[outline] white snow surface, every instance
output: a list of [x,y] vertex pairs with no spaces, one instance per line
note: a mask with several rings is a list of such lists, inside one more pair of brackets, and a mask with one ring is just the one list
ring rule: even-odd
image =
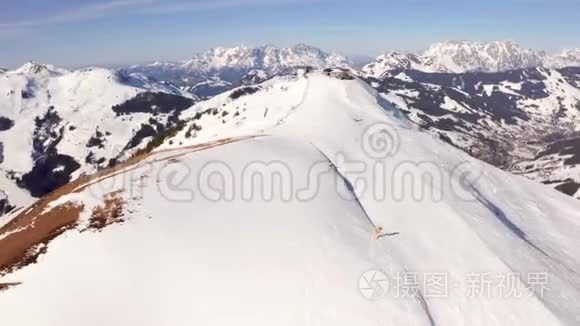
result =
[[[96,233],[71,231],[53,241],[38,263],[1,278],[0,282],[23,282],[0,294],[0,324],[11,325],[322,325],[575,325],[579,323],[580,299],[580,202],[556,191],[478,161],[415,127],[392,107],[378,105],[376,92],[360,80],[340,80],[315,73],[306,77],[274,79],[262,85],[261,91],[233,100],[226,94],[192,107],[191,117],[208,107],[220,107],[219,119],[210,114],[194,121],[203,128],[192,138],[180,133],[165,148],[118,177],[126,182],[97,183],[78,194],[69,195],[70,201],[92,203],[107,192],[122,189],[131,209],[125,212],[126,221]],[[270,173],[262,164],[275,162],[289,168],[283,186],[291,186],[290,199],[275,191],[269,201],[258,187],[241,177],[248,168],[258,164],[257,172]],[[421,286],[406,297],[396,290],[396,277],[411,272],[421,285],[430,273],[442,273],[447,276],[448,294],[434,299]],[[505,276],[519,273],[512,286],[522,297],[481,293],[470,298],[470,275]],[[385,297],[375,301],[366,299],[359,290],[359,279],[366,271],[381,269],[391,282]],[[256,136],[199,151],[174,147],[204,143],[218,138]],[[534,293],[527,275],[542,272],[549,276],[544,294]],[[202,177],[210,162],[217,163],[225,177],[231,172],[234,182]],[[317,180],[312,197],[298,191]],[[414,187],[405,182],[407,172],[416,177]],[[324,171],[313,178],[313,166]],[[383,184],[385,192],[369,190]],[[384,174],[376,175],[376,166],[383,167]],[[225,193],[227,200],[215,197]]]

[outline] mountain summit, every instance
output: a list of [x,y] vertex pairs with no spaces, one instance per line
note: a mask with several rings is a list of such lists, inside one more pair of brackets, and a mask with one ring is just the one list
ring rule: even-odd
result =
[[11,71],[12,74],[18,74],[41,75],[52,75],[54,76],[64,74],[70,71],[56,67],[52,65],[42,64],[37,63],[32,61],[29,61],[24,64],[15,70]]

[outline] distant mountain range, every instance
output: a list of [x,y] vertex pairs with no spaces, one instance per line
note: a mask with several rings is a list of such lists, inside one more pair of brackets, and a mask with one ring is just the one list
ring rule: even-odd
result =
[[580,50],[564,50],[560,53],[555,55],[548,55],[544,52],[539,52],[523,48],[513,42],[493,42],[487,43],[463,41],[445,41],[447,42],[436,43],[420,54],[414,53],[389,52],[380,56],[372,62],[364,66],[362,70],[366,75],[378,78],[391,71],[401,69],[409,69],[430,72],[460,73],[469,72],[497,72],[538,67],[555,68],[562,68],[568,66],[580,66]]
[[315,68],[338,67],[349,67],[353,64],[344,56],[334,53],[328,53],[314,47],[303,44],[299,44],[289,48],[279,48],[271,45],[252,48],[242,46],[230,48],[213,48],[204,53],[194,55],[191,59],[178,62],[156,62],[149,64],[132,66],[125,69],[129,73],[140,73],[158,80],[169,80],[173,83],[204,97],[216,95],[228,88],[239,86],[244,81],[259,82],[271,77],[285,72],[297,66],[310,66]]
[[281,48],[270,45],[252,48],[244,46],[228,48],[218,47],[199,54],[195,54],[192,58],[176,62],[156,62],[122,68],[128,73],[139,73],[158,80],[171,82],[185,90],[204,98],[211,97],[240,85],[257,83],[289,71],[296,66],[310,66],[317,69],[339,67],[359,70],[360,76],[379,78],[390,72],[402,69],[434,73],[497,72],[538,67],[557,68],[580,65],[580,50],[566,50],[554,55],[548,55],[544,52],[524,48],[511,41],[486,43],[463,41],[447,41],[434,44],[422,53],[387,52],[374,59],[358,56],[351,60],[345,56],[332,52],[326,52],[315,47],[303,44],[299,44],[289,48]]

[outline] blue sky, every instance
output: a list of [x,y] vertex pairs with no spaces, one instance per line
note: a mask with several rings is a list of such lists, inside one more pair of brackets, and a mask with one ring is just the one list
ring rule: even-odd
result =
[[271,44],[287,46],[302,42],[351,55],[376,55],[388,50],[420,50],[434,42],[449,39],[464,39],[477,41],[512,40],[524,46],[553,52],[563,48],[580,47],[580,0],[489,0],[483,1],[463,0],[211,0],[19,0],[2,3],[0,14],[0,67],[15,67],[29,60],[71,67],[87,65],[112,65],[144,62],[160,59],[165,60],[184,59],[192,54],[214,46],[254,45]]

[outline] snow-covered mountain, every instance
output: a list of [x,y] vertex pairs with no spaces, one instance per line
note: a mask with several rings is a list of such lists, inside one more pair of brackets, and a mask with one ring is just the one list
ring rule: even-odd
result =
[[580,67],[580,49],[566,49],[561,52],[548,58],[548,66],[557,68],[572,67]]
[[46,64],[40,64],[30,61],[12,71],[11,70],[11,75],[18,75],[39,76],[48,77],[53,76],[57,76],[69,73],[70,71],[66,69],[59,68],[52,65]]
[[155,151],[95,175],[79,179],[44,198],[29,209],[11,215],[12,221],[0,229],[0,294],[0,323],[22,325],[174,325],[179,324],[240,325],[577,325],[580,308],[580,238],[580,202],[520,176],[514,176],[475,159],[416,127],[365,83],[339,70],[299,77],[277,77],[259,85],[239,88],[198,104],[182,113],[191,119]]
[[[335,53],[328,53],[314,47],[303,44],[299,44],[289,48],[280,48],[273,46],[264,46],[253,48],[242,46],[230,48],[219,47],[211,49],[204,53],[194,55],[191,59],[180,62],[157,62],[145,65],[138,65],[127,68],[128,72],[138,72],[158,80],[167,80],[193,91],[201,87],[205,91],[196,93],[201,96],[213,96],[223,89],[223,84],[228,84],[232,87],[238,86],[244,81],[260,82],[271,77],[288,71],[297,66],[311,66],[315,68],[340,67],[350,67],[351,63],[347,58]],[[254,79],[257,75],[260,79]]]
[[427,50],[420,54],[394,52],[390,52],[382,55],[361,69],[365,74],[372,77],[379,78],[393,70],[404,69],[412,69],[427,72],[459,73],[472,72],[498,72],[539,67],[556,68],[571,66],[580,66],[580,52],[576,50],[566,50],[559,54],[550,56],[543,52],[537,52],[533,50],[524,48],[511,41],[482,42],[458,41],[446,41],[431,45]]
[[452,74],[423,72],[410,70],[397,70],[380,80],[370,80],[386,100],[397,106],[413,121],[448,142],[485,161],[512,172],[522,174],[580,198],[580,172],[577,168],[580,143],[577,136],[580,131],[580,68],[548,69],[544,67],[504,72]]
[[274,72],[278,72],[296,66],[310,66],[318,68],[349,66],[350,62],[344,57],[335,53],[327,53],[317,48],[303,44],[298,44],[290,48],[279,48],[272,46],[265,46],[254,48],[249,48],[244,46],[231,48],[226,48],[220,47],[211,49],[203,54],[198,54],[184,64],[191,69],[206,71],[212,71],[231,68],[259,69]]
[[396,52],[390,52],[379,56],[372,62],[366,65],[362,68],[362,72],[369,76],[379,78],[387,72],[390,72],[394,70],[416,70],[428,72],[437,72],[445,69],[441,67],[433,60],[434,59],[410,53],[403,53],[395,51]]
[[513,42],[492,42],[488,43],[461,41],[445,41],[447,42],[437,43],[433,45],[421,55],[431,58],[439,65],[449,72],[458,73],[469,71],[494,72],[538,67],[543,65],[543,57],[539,54],[532,50],[523,48]]
[[18,69],[0,74],[0,193],[0,215],[8,209],[30,204],[34,199],[48,193],[85,173],[92,173],[125,158],[138,149],[144,147],[152,136],[176,126],[179,122],[179,112],[194,104],[194,96],[183,92],[173,85],[154,82],[139,74],[125,74],[102,68],[93,68],[71,71],[29,62]]

